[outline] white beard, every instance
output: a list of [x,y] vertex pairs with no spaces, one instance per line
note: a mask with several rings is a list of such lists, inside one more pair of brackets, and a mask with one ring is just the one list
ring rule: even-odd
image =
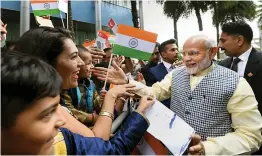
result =
[[209,66],[210,66],[211,62],[208,57],[208,55],[204,58],[205,59],[198,63],[197,64],[195,67],[190,68],[186,67],[188,73],[192,75],[192,74],[196,74],[205,69]]

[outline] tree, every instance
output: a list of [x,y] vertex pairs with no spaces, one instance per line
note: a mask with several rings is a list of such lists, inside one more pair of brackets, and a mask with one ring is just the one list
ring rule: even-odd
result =
[[[216,27],[217,33],[217,44],[219,41],[219,26],[222,25],[227,22],[233,22],[241,20],[252,20],[255,18],[256,14],[256,6],[253,1],[209,1],[208,3],[213,11],[212,12],[212,22],[215,27]],[[218,58],[220,58],[219,53],[218,54]]]
[[258,18],[258,24],[261,31],[262,29],[262,3],[261,5],[262,1],[260,0],[258,5],[257,6],[257,15],[256,15]]
[[192,1],[188,0],[190,1],[186,1],[187,5],[187,9],[191,10],[189,11],[191,12],[195,11],[195,13],[197,17],[199,29],[199,31],[202,31],[203,29],[203,27],[201,15],[200,11],[202,11],[202,13],[206,12],[208,9],[209,3],[205,1]]
[[190,13],[191,12],[187,9],[186,2],[184,1],[164,1],[166,2],[161,1],[157,1],[157,3],[163,4],[163,8],[164,14],[168,17],[172,18],[173,19],[174,29],[174,37],[177,41],[177,46],[178,44],[178,40],[177,25],[177,21],[178,21],[180,17],[188,17]]
[[227,1],[222,4],[221,3],[223,2],[219,2],[219,4],[221,7],[221,8],[219,7],[218,12],[219,16],[219,20],[220,24],[222,24],[229,21],[233,22],[241,20],[253,20],[256,16],[256,6],[253,1]]

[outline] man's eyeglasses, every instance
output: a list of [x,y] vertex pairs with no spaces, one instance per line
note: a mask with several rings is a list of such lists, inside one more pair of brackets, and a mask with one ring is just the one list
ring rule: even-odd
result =
[[201,53],[198,51],[191,51],[187,53],[183,52],[182,53],[183,57],[185,57],[187,55],[191,57],[197,56]]

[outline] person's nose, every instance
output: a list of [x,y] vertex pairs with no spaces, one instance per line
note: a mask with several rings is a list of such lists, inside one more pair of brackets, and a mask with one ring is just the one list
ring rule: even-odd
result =
[[57,119],[55,123],[55,127],[58,128],[63,127],[61,126],[65,125],[66,119],[65,118],[59,110],[60,109],[64,109],[62,108],[56,108],[58,109],[56,115],[56,119]]
[[221,41],[219,41],[218,46],[218,48],[223,48],[223,45]]
[[77,63],[78,67],[80,67],[86,64],[84,62],[78,55]]

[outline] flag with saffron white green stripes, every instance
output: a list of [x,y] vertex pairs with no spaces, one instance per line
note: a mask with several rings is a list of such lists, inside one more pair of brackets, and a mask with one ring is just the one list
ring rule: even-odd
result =
[[125,25],[119,23],[116,35],[115,43],[113,49],[113,53],[116,54],[125,56],[139,59],[144,60],[149,60],[149,59],[152,54],[154,50],[157,38],[158,35],[154,33],[145,31],[140,29]]
[[35,16],[40,16],[49,15],[60,14],[60,10],[59,9],[57,0],[30,0],[32,8],[32,10]]

